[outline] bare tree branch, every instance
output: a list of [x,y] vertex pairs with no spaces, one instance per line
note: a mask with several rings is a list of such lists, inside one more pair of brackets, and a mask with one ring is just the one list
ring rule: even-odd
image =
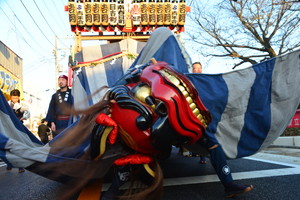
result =
[[266,59],[292,51],[300,47],[300,43],[298,38],[300,34],[300,12],[296,12],[292,10],[300,10],[300,3],[293,1],[267,0],[224,0],[220,3],[212,6],[212,1],[194,1],[190,4],[192,8],[192,12],[188,14],[188,18],[192,22],[190,26],[186,25],[186,32],[189,41],[195,42],[197,47],[202,48],[201,52],[206,56],[225,57],[241,60],[236,66],[248,63],[254,64]]

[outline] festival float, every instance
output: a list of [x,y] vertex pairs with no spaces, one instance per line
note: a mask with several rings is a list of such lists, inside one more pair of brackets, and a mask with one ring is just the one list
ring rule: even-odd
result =
[[[0,92],[0,145],[1,151],[0,158],[11,167],[23,167],[32,172],[53,180],[71,185],[72,189],[61,199],[68,199],[77,194],[79,199],[100,199],[102,194],[104,178],[109,175],[111,169],[115,174],[126,165],[135,178],[145,183],[143,189],[132,190],[134,185],[125,191],[125,199],[157,199],[161,197],[163,177],[159,164],[160,159],[168,159],[172,147],[184,145],[193,152],[201,151],[202,139],[204,134],[222,146],[225,156],[229,159],[237,159],[255,154],[268,146],[277,139],[290,122],[300,101],[299,51],[294,52],[259,63],[248,68],[227,73],[213,75],[188,73],[192,61],[177,37],[184,29],[185,16],[187,9],[184,1],[152,0],[112,1],[74,1],[70,0],[67,7],[69,12],[71,31],[75,32],[76,47],[69,63],[72,74],[72,93],[74,97],[74,106],[80,115],[74,115],[74,122],[48,144],[44,145],[18,121]],[[91,36],[81,36],[86,32],[96,32],[100,34],[94,38],[109,41],[107,44],[84,47],[80,45],[82,38]],[[145,176],[149,180],[148,184],[142,180]],[[243,80],[241,84],[236,84],[236,80]],[[270,87],[261,87],[262,83]]]
[[69,15],[69,21],[72,32],[112,32],[135,33],[152,32],[159,27],[166,27],[175,32],[180,32],[184,31],[184,28],[186,13],[190,9],[186,5],[185,0],[92,0],[77,0],[79,1],[69,0],[68,5],[65,9]]

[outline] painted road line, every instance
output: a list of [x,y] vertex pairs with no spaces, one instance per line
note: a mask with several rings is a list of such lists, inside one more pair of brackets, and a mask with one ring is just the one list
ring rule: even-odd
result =
[[258,161],[270,163],[274,164],[283,165],[287,166],[294,167],[300,166],[300,157],[290,156],[284,155],[280,155],[264,153],[259,153],[249,157],[245,157],[245,159],[253,160]]
[[[275,169],[265,170],[259,170],[247,172],[242,172],[232,173],[233,179],[236,180],[250,179],[257,178],[262,178],[280,176],[291,175],[300,174],[300,166],[292,168]],[[163,184],[163,186],[174,186],[183,185],[196,184],[209,183],[216,182],[220,182],[220,181],[217,175],[204,175],[202,176],[183,177],[173,178],[168,178],[164,179]],[[103,185],[103,191],[106,191],[110,185],[110,184],[107,183]],[[128,189],[129,184],[125,184],[125,185],[120,188],[122,189]]]
[[[264,170],[260,170],[248,172],[244,172],[232,173],[233,179],[236,180],[248,179],[257,178],[261,178],[278,176],[291,175],[300,174],[300,167],[296,167],[298,168],[288,168],[280,169]],[[205,175],[203,176],[184,177],[176,178],[172,178],[164,179],[164,186],[187,185],[192,184],[209,183],[214,182],[218,182],[220,181],[217,175]]]
[[6,166],[6,164],[4,163],[0,163],[0,167]]
[[[263,162],[275,164],[290,167],[288,168],[273,169],[263,170],[258,170],[247,172],[240,172],[232,173],[233,178],[234,180],[238,180],[256,178],[274,177],[276,176],[293,175],[300,174],[300,165],[298,165],[287,163],[280,162],[254,158],[250,157],[244,158],[245,159],[253,160]],[[204,175],[202,176],[184,177],[176,178],[172,178],[164,179],[164,186],[186,185],[189,184],[198,184],[203,183],[218,182],[220,181],[217,175]],[[281,158],[286,156],[280,156]]]
[[[271,164],[275,164],[284,166],[284,168],[275,169],[259,170],[243,172],[239,172],[233,173],[232,174],[234,180],[239,180],[257,178],[262,178],[280,176],[291,175],[295,175],[300,174],[300,165],[298,165],[287,163],[252,157],[247,157],[242,159],[247,159]],[[168,178],[164,179],[163,184],[163,186],[176,186],[180,185],[197,184],[205,183],[218,182],[220,181],[217,175],[203,175],[199,176],[185,177],[172,178]],[[106,191],[110,184],[105,183],[103,187],[103,191]],[[277,155],[277,159],[285,157],[287,160],[288,156]],[[123,189],[127,189],[129,184],[125,184],[125,185],[121,187]],[[300,158],[291,157],[293,158],[288,158],[289,159],[298,159]],[[276,155],[272,156],[275,157]]]

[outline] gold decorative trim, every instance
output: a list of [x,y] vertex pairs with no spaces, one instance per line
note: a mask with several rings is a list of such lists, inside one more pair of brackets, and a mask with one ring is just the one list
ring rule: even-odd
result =
[[136,53],[124,52],[123,53],[107,58],[97,61],[89,63],[85,63],[72,66],[72,69],[83,67],[96,66],[97,64],[101,64],[112,60],[115,59],[126,56],[130,59],[135,59],[139,54]]

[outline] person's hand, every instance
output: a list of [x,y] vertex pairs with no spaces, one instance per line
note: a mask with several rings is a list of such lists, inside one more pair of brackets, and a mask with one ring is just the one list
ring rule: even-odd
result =
[[21,104],[17,102],[15,103],[14,104],[13,109],[16,110],[20,109],[21,108]]
[[51,127],[52,131],[56,131],[56,126],[54,122],[51,122]]

